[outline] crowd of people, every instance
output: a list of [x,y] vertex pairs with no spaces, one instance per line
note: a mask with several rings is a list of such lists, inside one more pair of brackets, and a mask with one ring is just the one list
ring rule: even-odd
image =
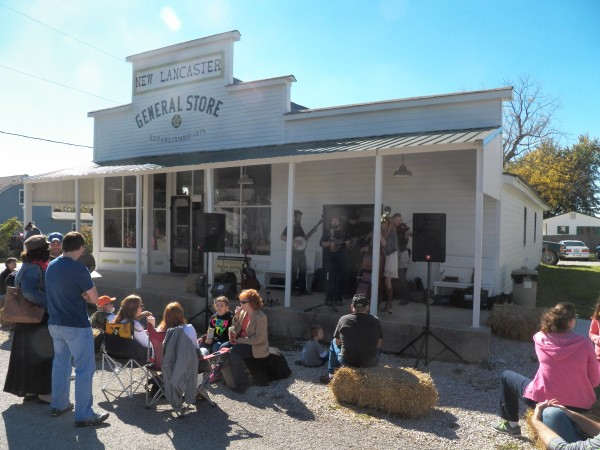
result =
[[[215,297],[206,333],[198,337],[196,329],[186,321],[181,303],[167,303],[158,326],[154,315],[145,309],[140,295],[128,295],[115,307],[116,297],[99,296],[88,269],[77,261],[84,251],[85,241],[81,233],[71,232],[64,236],[60,233],[34,234],[25,240],[20,269],[16,270],[17,260],[9,257],[0,276],[0,289],[7,283],[14,284],[30,302],[42,306],[45,312],[40,324],[15,323],[5,390],[27,402],[33,400],[50,406],[50,417],[57,417],[74,409],[75,427],[96,426],[107,420],[109,413],[96,413],[93,408],[92,383],[96,365],[94,353],[100,349],[93,337],[100,336],[107,323],[132,323],[133,338],[141,354],[152,347],[147,330],[149,325],[165,333],[178,328],[192,343],[199,359],[193,373],[205,371],[202,360],[227,348],[229,377],[227,387],[241,393],[251,384],[247,370],[249,360],[264,361],[270,356],[267,315],[262,311],[263,302],[258,290],[246,289],[239,294],[240,304],[230,311],[230,300],[224,296]],[[507,369],[501,374],[499,410],[501,420],[492,426],[495,431],[513,436],[520,436],[520,402],[533,409],[531,424],[542,443],[550,449],[579,449],[600,448],[600,424],[585,415],[596,402],[595,390],[600,384],[600,300],[593,314],[588,337],[575,333],[577,314],[572,303],[561,302],[541,315],[540,330],[532,337],[540,367],[532,378]],[[331,339],[326,341],[324,327],[316,323],[309,327],[307,340],[297,364],[309,367],[327,366],[327,373],[319,377],[322,383],[330,383],[339,367],[375,367],[379,363],[383,340],[381,320],[370,314],[369,296],[359,293],[352,297],[349,314],[340,317]],[[407,243],[410,231],[398,214],[388,220],[382,220],[381,248],[384,254],[384,279],[406,276]],[[338,244],[337,254],[348,239],[338,221],[332,219],[330,227],[324,234],[320,244],[326,249]],[[332,284],[327,289],[328,302],[340,305],[342,292],[338,285],[343,272],[330,267]],[[70,402],[70,384],[73,365],[75,369],[75,403]],[[89,318],[87,304],[96,304],[97,311]],[[384,312],[392,310],[386,294]]]

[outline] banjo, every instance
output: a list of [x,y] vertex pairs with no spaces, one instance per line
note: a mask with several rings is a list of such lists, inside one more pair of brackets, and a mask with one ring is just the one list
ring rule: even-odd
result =
[[294,251],[303,251],[306,249],[308,241],[317,230],[319,226],[324,222],[322,217],[317,224],[307,233],[305,237],[300,236],[294,237],[292,245]]

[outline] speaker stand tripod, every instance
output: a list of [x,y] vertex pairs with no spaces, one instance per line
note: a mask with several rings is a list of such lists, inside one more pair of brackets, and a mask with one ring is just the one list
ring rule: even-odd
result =
[[[395,355],[400,355],[411,346],[416,351],[417,357],[415,364],[415,368],[417,368],[420,360],[426,366],[446,350],[450,351],[453,354],[461,361],[466,364],[468,363],[454,350],[445,343],[430,330],[430,305],[432,302],[430,298],[431,265],[431,262],[428,258],[427,263],[427,286],[425,303],[426,307],[426,321],[422,332],[414,339],[397,353]],[[430,358],[429,355],[429,337],[435,339],[438,343],[442,345],[442,349],[434,356]],[[415,344],[422,339],[420,349],[415,346]]]
[[340,312],[335,308],[334,304],[328,304],[327,302],[323,302],[323,303],[310,307],[305,309],[304,312],[308,312],[321,307],[326,306],[333,312]]
[[205,260],[204,271],[206,275],[205,292],[204,291],[205,297],[205,305],[204,309],[199,312],[191,317],[187,319],[188,324],[190,322],[200,315],[205,314],[206,330],[209,326],[210,317],[212,313],[209,306],[209,288],[210,284],[208,282],[208,264],[209,252],[204,252]]

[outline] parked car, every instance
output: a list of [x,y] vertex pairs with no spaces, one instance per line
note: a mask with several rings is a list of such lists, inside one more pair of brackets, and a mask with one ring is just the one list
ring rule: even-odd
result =
[[542,250],[542,255],[541,262],[548,265],[556,265],[560,258],[560,254],[566,252],[566,246],[563,245],[556,242],[547,241],[543,241]]
[[597,261],[598,260],[600,260],[600,245],[596,247],[596,251],[595,252]]
[[589,249],[584,242],[580,241],[572,240],[565,240],[558,243],[565,245],[566,249],[565,251],[560,253],[560,257],[564,259],[582,259],[589,260],[590,253]]

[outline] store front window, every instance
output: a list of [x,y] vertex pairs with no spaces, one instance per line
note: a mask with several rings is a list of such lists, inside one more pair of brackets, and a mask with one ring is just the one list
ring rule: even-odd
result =
[[271,165],[260,165],[256,166],[215,169],[215,212],[226,214],[226,226],[225,251],[231,253],[242,253],[246,250],[249,254],[270,255],[271,195]]
[[166,188],[167,178],[166,174],[157,174],[152,177],[153,183],[153,224],[152,249],[156,251],[166,251],[166,223],[167,219],[166,198]]
[[109,177],[104,180],[104,203],[103,207],[104,217],[104,247],[109,248],[136,248],[136,237],[141,236],[142,224],[136,225],[136,179],[133,175],[124,177]]

